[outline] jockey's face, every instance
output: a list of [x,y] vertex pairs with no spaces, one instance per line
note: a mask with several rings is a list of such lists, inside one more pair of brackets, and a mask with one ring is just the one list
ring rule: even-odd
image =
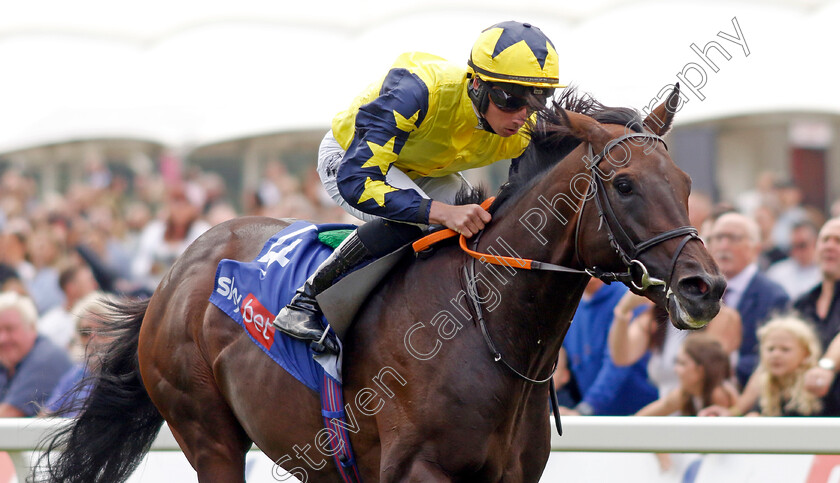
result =
[[494,132],[503,137],[508,137],[516,134],[525,123],[529,115],[529,111],[527,107],[523,107],[517,111],[509,112],[503,111],[496,106],[493,102],[489,102],[484,116],[486,121],[490,124]]

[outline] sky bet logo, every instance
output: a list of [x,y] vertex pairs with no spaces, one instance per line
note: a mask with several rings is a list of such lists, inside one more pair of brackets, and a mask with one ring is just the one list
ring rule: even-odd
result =
[[238,306],[242,298],[235,286],[235,278],[219,277],[218,279],[216,292],[230,301],[231,300]]
[[275,330],[272,324],[275,315],[268,311],[252,294],[248,294],[241,307],[241,311],[244,323],[246,328],[253,338],[263,345],[266,349],[270,349],[273,343]]
[[235,278],[219,277],[216,292],[220,295],[233,302],[237,306],[246,329],[253,338],[267,349],[269,349],[273,343],[275,330],[272,324],[275,315],[270,312],[250,293],[243,299],[243,295],[240,294],[235,284]]

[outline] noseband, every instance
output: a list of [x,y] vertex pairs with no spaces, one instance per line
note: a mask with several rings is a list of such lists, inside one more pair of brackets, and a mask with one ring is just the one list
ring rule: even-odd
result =
[[[628,283],[638,290],[643,291],[652,286],[663,286],[667,296],[671,295],[672,280],[677,260],[685,245],[693,239],[699,239],[698,231],[694,227],[684,226],[670,230],[640,242],[634,242],[620,223],[611,205],[601,174],[597,169],[597,165],[606,158],[611,150],[628,139],[651,139],[662,143],[667,151],[667,145],[660,136],[650,133],[629,133],[610,141],[596,158],[590,142],[588,149],[588,156],[586,163],[593,181],[589,186],[577,220],[575,235],[575,258],[581,262],[579,247],[580,224],[583,217],[583,211],[593,189],[595,190],[594,199],[602,225],[606,226],[609,242],[627,269],[626,272],[606,272],[595,266],[585,269],[587,273],[606,282],[617,281]],[[664,280],[652,277],[644,263],[638,259],[643,252],[661,243],[677,237],[683,237],[671,260],[668,278]]]

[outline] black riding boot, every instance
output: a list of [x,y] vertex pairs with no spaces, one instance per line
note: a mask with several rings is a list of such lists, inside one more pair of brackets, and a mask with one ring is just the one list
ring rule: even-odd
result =
[[356,231],[350,234],[318,268],[297,292],[294,298],[278,314],[274,320],[273,325],[282,332],[294,338],[305,340],[313,340],[312,348],[317,352],[327,351],[338,354],[338,347],[334,340],[327,336],[326,331],[321,321],[322,312],[315,297],[331,286],[335,279],[346,273],[371,255],[362,243]]

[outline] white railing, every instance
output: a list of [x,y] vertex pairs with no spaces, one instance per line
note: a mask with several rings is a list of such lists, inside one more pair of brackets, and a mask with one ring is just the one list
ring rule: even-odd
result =
[[[563,437],[552,432],[551,446],[553,451],[572,452],[636,452],[782,454],[840,454],[840,418],[713,418],[679,417],[562,417]],[[47,432],[69,421],[50,419],[11,419],[0,419],[0,450],[10,454],[19,475],[29,473],[29,453],[35,450]],[[165,424],[151,451],[177,451],[181,450]]]
[[705,453],[784,454],[840,454],[840,418],[824,418],[698,417],[562,417],[563,437],[552,432],[552,451]]

